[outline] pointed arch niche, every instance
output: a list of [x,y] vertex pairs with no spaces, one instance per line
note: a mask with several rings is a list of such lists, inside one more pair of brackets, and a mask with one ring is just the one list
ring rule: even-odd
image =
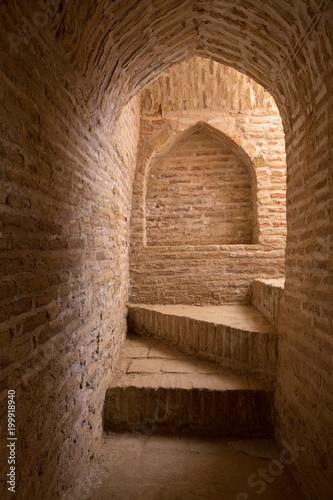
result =
[[254,81],[233,69],[207,59],[195,57],[173,67],[159,76],[140,93],[141,101],[140,133],[134,182],[130,228],[130,301],[134,303],[179,304],[198,304],[249,303],[252,283],[255,279],[279,278],[284,276],[286,221],[285,185],[286,180],[285,145],[281,118],[272,96]]
[[146,174],[144,201],[144,239],[147,246],[223,245],[248,244],[256,242],[257,233],[256,194],[255,177],[251,161],[246,152],[225,134],[204,122],[201,121],[178,135],[151,162]]

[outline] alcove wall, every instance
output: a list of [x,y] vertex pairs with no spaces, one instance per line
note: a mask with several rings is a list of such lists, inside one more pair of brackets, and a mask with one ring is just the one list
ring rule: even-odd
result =
[[196,57],[172,67],[141,92],[141,123],[131,216],[130,267],[130,301],[148,303],[179,303],[194,304],[249,303],[251,282],[257,278],[280,277],[284,276],[286,172],[284,138],[280,117],[273,98],[252,80],[235,70],[203,58]]
[[252,244],[252,200],[250,175],[247,166],[223,142],[214,138],[207,127],[200,126],[191,130],[167,152],[154,160],[148,175],[145,210],[145,223],[147,246],[217,245],[228,244]]

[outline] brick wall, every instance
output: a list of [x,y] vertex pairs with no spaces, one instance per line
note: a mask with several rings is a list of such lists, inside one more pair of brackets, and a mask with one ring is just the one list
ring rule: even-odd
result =
[[[1,469],[0,498],[9,498],[5,483],[8,470],[6,446],[6,409],[8,388],[16,391],[16,419],[17,453],[16,484],[19,498],[64,498],[65,490],[93,454],[102,433],[101,415],[109,374],[122,337],[125,333],[128,272],[128,237],[131,191],[138,135],[140,102],[137,98],[126,106],[112,136],[101,119],[84,105],[80,78],[52,55],[44,44],[35,36],[19,47],[26,52],[12,50],[8,36],[1,39],[1,95],[0,196],[1,210],[0,271],[1,427]],[[18,28],[15,6],[2,6],[2,22],[15,34]]]
[[202,128],[184,138],[167,153],[153,163],[147,181],[146,210],[146,237],[148,246],[185,245],[199,245],[252,243],[252,201],[250,177],[247,167],[237,157],[237,156]]
[[251,289],[251,304],[255,306],[269,321],[279,329],[281,329],[284,286],[284,279],[270,279],[266,280],[254,280]]
[[[280,447],[284,440],[297,443],[305,448],[294,460],[296,476],[309,498],[330,499],[332,489],[332,403],[331,398],[332,316],[331,245],[332,223],[331,210],[332,188],[331,173],[332,155],[332,55],[333,35],[332,30],[333,4],[330,0],[265,0],[198,2],[167,0],[152,2],[91,2],[84,0],[63,11],[54,23],[59,42],[72,64],[95,85],[89,99],[98,104],[112,121],[128,97],[133,95],[147,83],[170,67],[197,54],[235,68],[258,82],[272,93],[281,113],[286,139],[288,173],[287,206],[288,235],[286,249],[286,279],[280,349],[279,387],[276,407],[278,412],[277,427]],[[86,18],[81,14],[83,5],[91,7]],[[144,258],[143,251],[138,249],[138,260]]]
[[249,303],[252,279],[283,276],[285,239],[285,164],[284,137],[280,117],[274,101],[264,89],[247,77],[232,69],[202,58],[197,57],[173,67],[142,91],[141,130],[131,218],[131,300],[135,302],[156,303]]
[[330,500],[333,489],[333,434],[332,367],[333,345],[332,340],[333,322],[332,242],[333,226],[332,222],[333,98],[331,79],[333,68],[332,48],[333,36],[330,25],[333,13],[333,4],[329,3],[329,9],[323,17],[321,27],[305,45],[299,74],[292,84],[284,84],[290,93],[290,105],[289,112],[293,122],[286,134],[286,144],[288,156],[288,199],[287,210],[288,230],[286,254],[286,277],[279,350],[278,378],[279,382],[275,403],[277,411],[276,435],[279,444],[282,448],[285,442],[294,442],[302,447],[293,465],[296,476],[309,498]]

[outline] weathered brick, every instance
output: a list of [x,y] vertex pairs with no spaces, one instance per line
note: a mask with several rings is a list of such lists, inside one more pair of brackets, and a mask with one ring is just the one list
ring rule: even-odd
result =
[[[167,156],[160,158],[153,163],[147,183],[146,218],[147,244],[151,246],[179,245],[244,244],[252,242],[252,212],[250,175],[246,165],[240,162],[234,152],[224,150],[222,140],[218,141],[205,126],[189,131],[188,135],[170,151]],[[197,155],[204,156],[202,162],[196,162]],[[214,159],[207,160],[213,153]]]
[[49,291],[40,296],[35,299],[35,304],[36,308],[38,308],[42,306],[47,305],[54,300],[56,300],[58,296],[58,290],[56,289]]
[[15,295],[17,290],[16,283],[13,281],[3,281],[5,282],[0,282],[0,299],[1,299]]
[[14,229],[12,228],[17,228],[21,229],[25,231],[34,231],[36,227],[36,222],[33,218],[6,213],[3,213],[0,222],[0,227],[6,232]]
[[64,325],[62,320],[54,320],[56,321],[52,321],[48,324],[47,328],[43,329],[38,336],[38,343],[40,344],[44,344],[47,342],[58,333],[62,331]]
[[18,292],[21,293],[25,293],[31,291],[45,289],[49,286],[49,281],[47,276],[41,276],[35,278],[20,282],[18,282]]
[[105,251],[101,251],[96,253],[96,259],[100,261],[103,260],[112,260],[113,258],[113,253],[111,252]]
[[13,303],[8,306],[8,309],[10,313],[10,315],[17,315],[30,311],[31,307],[31,302],[32,304],[31,298],[28,297],[24,297]]
[[32,254],[27,256],[8,259],[6,258],[0,259],[0,272],[4,275],[10,275],[24,272],[31,271],[36,267],[36,259]]
[[0,348],[3,350],[9,345],[12,337],[11,331],[9,330],[5,331],[0,332]]
[[27,297],[25,297],[13,302],[12,302],[0,308],[0,322],[10,318],[12,316],[17,316],[26,312],[30,312],[32,302],[31,298]]
[[33,316],[29,317],[25,320],[22,323],[23,331],[22,329],[23,334],[30,332],[36,329],[37,327],[42,325],[46,323],[47,319],[47,313],[45,312],[41,312],[39,313],[38,313]]
[[16,208],[21,209],[30,208],[31,204],[31,200],[28,198],[23,196],[19,196],[15,194],[11,194],[6,197],[6,205]]
[[53,234],[61,234],[61,225],[52,221],[42,220],[38,222],[38,227],[40,231]]

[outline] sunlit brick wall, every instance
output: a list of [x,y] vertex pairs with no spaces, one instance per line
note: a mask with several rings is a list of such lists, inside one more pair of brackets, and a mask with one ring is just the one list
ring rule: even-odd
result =
[[272,97],[255,82],[234,70],[203,58],[196,57],[173,67],[142,91],[141,128],[131,218],[131,300],[135,302],[157,303],[249,303],[252,279],[283,276],[286,226],[285,212],[286,186],[286,172],[284,138],[280,116]]

